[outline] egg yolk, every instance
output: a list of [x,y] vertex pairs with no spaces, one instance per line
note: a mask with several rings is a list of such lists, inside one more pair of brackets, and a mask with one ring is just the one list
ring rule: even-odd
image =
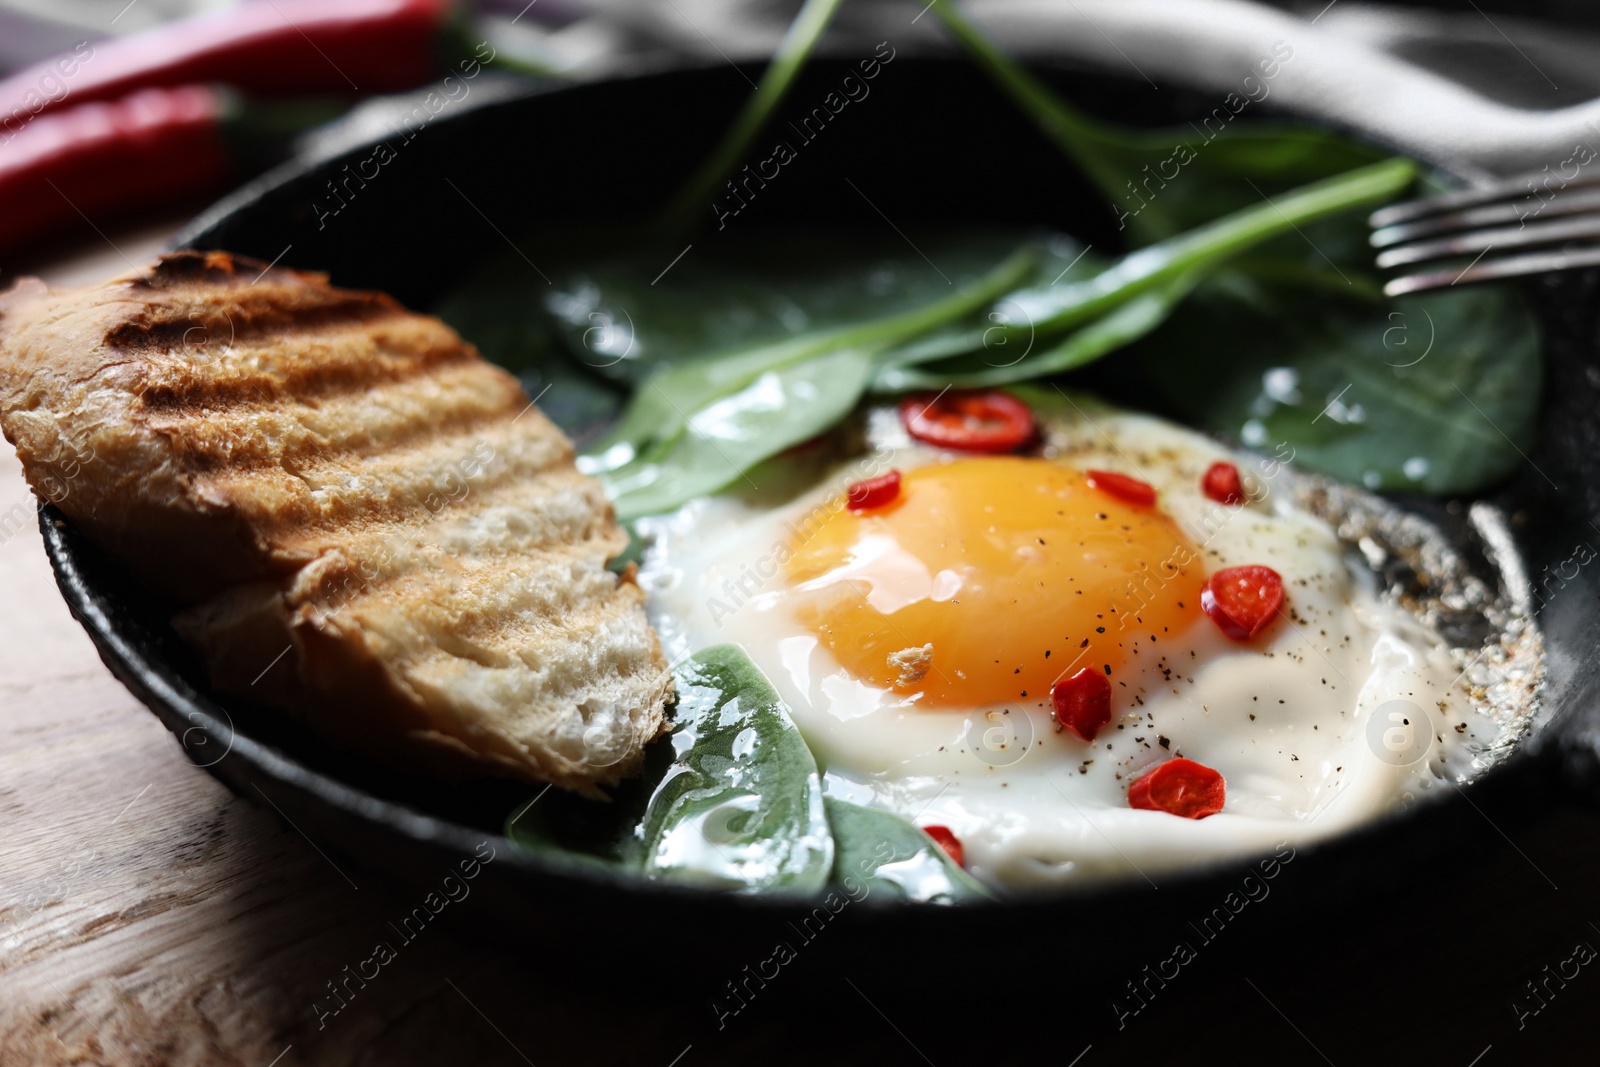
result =
[[927,706],[980,706],[1021,699],[1048,702],[1051,683],[1088,665],[1113,675],[1132,657],[1153,664],[1198,616],[1203,573],[1198,554],[1160,506],[1136,507],[1089,485],[1083,472],[1046,459],[985,456],[935,464],[904,472],[897,500],[857,514],[842,507],[821,509],[792,526],[785,575],[796,597],[796,613],[856,680],[920,697]]

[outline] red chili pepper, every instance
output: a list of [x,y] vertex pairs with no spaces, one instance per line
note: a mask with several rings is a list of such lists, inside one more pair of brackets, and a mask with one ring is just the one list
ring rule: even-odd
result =
[[23,69],[0,81],[0,128],[13,135],[34,117],[64,105],[113,100],[139,89],[221,82],[259,96],[308,95],[321,93],[366,94],[397,91],[417,86],[439,73],[439,52],[450,8],[447,0],[264,0],[240,4],[213,14],[168,23],[148,31],[77,48],[70,54]]
[[953,834],[949,828],[941,825],[923,827],[923,831],[937,843],[958,866],[965,867],[964,858],[964,847],[958,838]]
[[1107,723],[1111,717],[1110,684],[1104,673],[1097,668],[1085,667],[1070,677],[1063,677],[1052,685],[1053,716],[1059,727],[1069,729],[1086,741],[1093,741],[1099,729]]
[[1237,505],[1243,503],[1245,499],[1239,470],[1236,465],[1226,462],[1216,462],[1209,467],[1202,479],[1202,490],[1208,498],[1226,505]]
[[1201,608],[1229,638],[1239,641],[1248,641],[1257,635],[1278,613],[1284,599],[1283,579],[1274,569],[1260,565],[1247,565],[1218,571],[1207,580],[1201,591]]
[[1136,809],[1157,810],[1187,818],[1200,819],[1221,812],[1225,802],[1225,778],[1216,770],[1182,757],[1177,757],[1161,764],[1133,781],[1128,790],[1129,806]]
[[910,436],[938,447],[985,453],[1004,453],[1014,451],[1034,437],[1034,422],[1031,408],[1010,394],[994,390],[967,391],[949,390],[942,394],[915,394],[902,399],[899,409],[900,416]]
[[893,502],[899,497],[901,488],[901,473],[897,470],[891,470],[882,474],[853,483],[847,488],[847,505],[850,511],[857,513],[881,507]]
[[1089,486],[1130,504],[1137,506],[1151,506],[1156,502],[1157,494],[1155,488],[1146,482],[1121,473],[1099,470],[1090,470],[1085,472]]
[[233,169],[221,123],[233,111],[226,95],[205,86],[145,90],[114,102],[86,104],[33,120],[0,151],[0,251],[9,252],[20,243],[87,216],[91,220],[109,210],[148,206],[219,189]]

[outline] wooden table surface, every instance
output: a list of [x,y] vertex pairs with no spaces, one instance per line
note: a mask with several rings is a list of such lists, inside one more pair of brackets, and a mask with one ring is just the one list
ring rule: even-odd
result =
[[[344,965],[367,956],[385,917],[411,907],[376,876],[332,857],[191,765],[167,731],[108,672],[57,593],[15,457],[7,446],[0,458],[0,1065],[216,1065],[677,1064],[772,1062],[875,1064],[1052,1062],[1062,1067],[1124,1062],[1339,1063],[1428,1062],[1470,1064],[1595,1062],[1589,1024],[1600,998],[1600,963],[1551,986],[1545,966],[1568,970],[1576,942],[1600,943],[1600,816],[1566,808],[1510,834],[1484,820],[1485,859],[1468,875],[1396,898],[1393,928],[1349,930],[1343,913],[1291,917],[1292,908],[1263,913],[1124,1031],[1086,1022],[1105,1007],[1053,1001],[1050,975],[1076,961],[1041,960],[1038,974],[948,974],[923,962],[884,960],[876,971],[844,976],[802,959],[783,988],[718,1029],[706,987],[665,985],[648,997],[608,995],[608,987],[470,927],[429,929],[336,1017],[320,1019],[312,1007]],[[96,280],[151,252],[165,230],[114,236],[119,247],[46,264],[53,280]],[[1533,1008],[1526,982],[1544,982],[1543,1008]]]

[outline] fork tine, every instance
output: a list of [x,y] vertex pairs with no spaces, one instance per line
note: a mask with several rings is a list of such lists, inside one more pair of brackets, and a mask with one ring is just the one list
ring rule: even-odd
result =
[[[1437,214],[1465,209],[1527,196],[1551,176],[1544,171],[1526,173],[1501,180],[1489,185],[1473,187],[1389,205],[1373,212],[1368,219],[1369,225],[1375,230]],[[1554,192],[1600,185],[1600,174],[1579,175],[1562,183]]]
[[1518,250],[1588,238],[1600,238],[1600,215],[1592,214],[1516,227],[1503,227],[1468,231],[1443,238],[1418,241],[1386,249],[1376,256],[1377,266],[1381,269],[1412,265],[1438,259],[1485,252],[1492,248]]
[[1600,188],[1583,190],[1552,200],[1539,202],[1539,207],[1530,214],[1524,212],[1523,205],[1513,202],[1501,202],[1390,225],[1374,231],[1369,235],[1370,244],[1376,248],[1383,248],[1433,235],[1515,223],[1524,224],[1530,221],[1600,212]]
[[1573,249],[1544,250],[1516,256],[1494,257],[1481,261],[1475,260],[1463,269],[1453,268],[1422,272],[1396,277],[1384,285],[1384,295],[1392,297],[1466,284],[1600,266],[1600,245]]

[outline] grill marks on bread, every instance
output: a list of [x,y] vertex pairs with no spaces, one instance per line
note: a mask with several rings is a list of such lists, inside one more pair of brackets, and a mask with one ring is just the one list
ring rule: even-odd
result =
[[[387,295],[334,289],[321,276],[276,269],[220,253],[180,253],[93,291],[58,295],[27,282],[0,297],[6,365],[0,372],[0,417],[38,491],[65,447],[88,454],[56,504],[150,582],[187,606],[176,625],[208,657],[215,687],[290,710],[337,742],[407,766],[512,774],[590,792],[637,769],[644,745],[661,731],[669,678],[637,587],[605,569],[627,543],[598,484],[575,470],[571,444],[528,400],[519,386],[436,319],[409,313]],[[286,645],[284,661],[259,674]]]

